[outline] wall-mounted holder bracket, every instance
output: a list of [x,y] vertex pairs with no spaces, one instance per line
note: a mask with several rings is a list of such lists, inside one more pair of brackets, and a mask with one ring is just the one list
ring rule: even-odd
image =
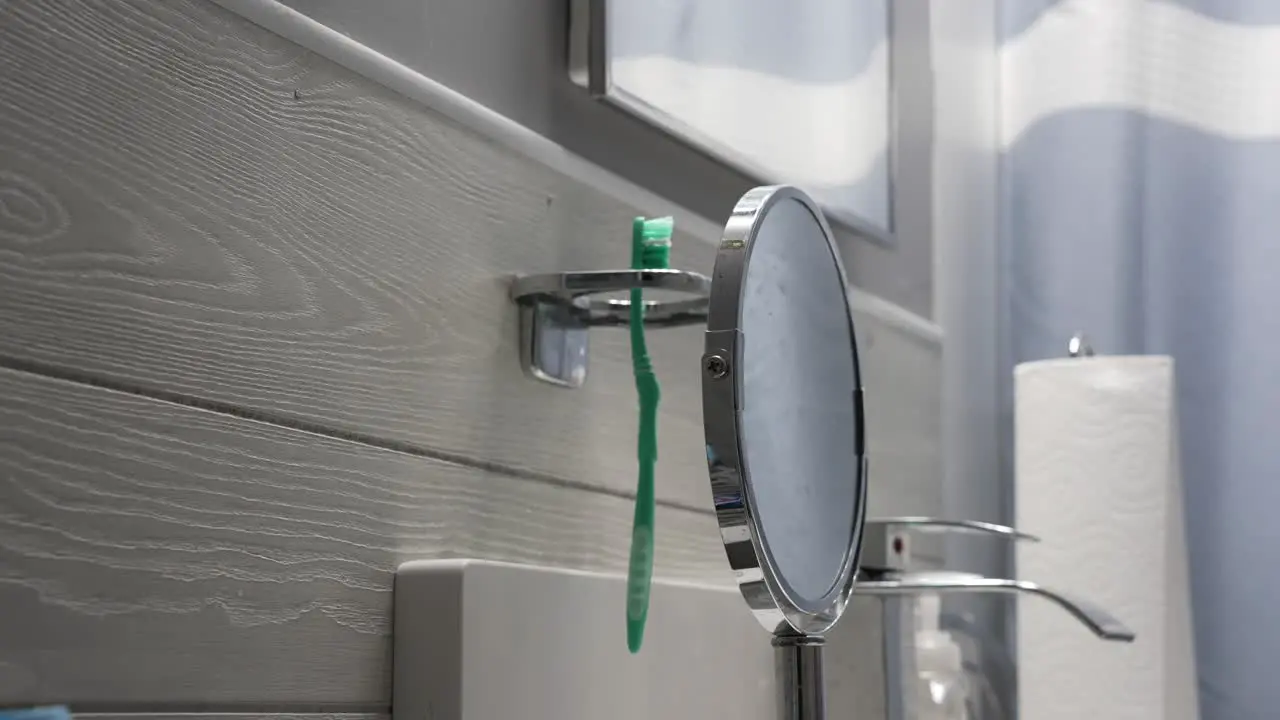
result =
[[588,329],[597,326],[626,327],[629,323],[630,301],[596,296],[637,288],[678,292],[695,296],[689,299],[645,302],[645,326],[671,327],[706,323],[711,280],[704,275],[682,270],[656,269],[652,270],[615,270],[572,272],[515,276],[509,294],[520,310],[520,360],[525,373],[535,379],[561,387],[578,388],[585,382],[588,362]]

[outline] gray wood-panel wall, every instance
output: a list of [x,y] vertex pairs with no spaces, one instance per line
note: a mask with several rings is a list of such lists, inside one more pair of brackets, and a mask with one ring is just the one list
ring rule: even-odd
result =
[[[670,193],[693,211],[712,217],[726,212],[743,192],[758,183],[653,126],[599,102],[568,81],[564,49],[567,42],[567,0],[281,0],[286,5],[448,85],[587,158],[659,193]],[[853,282],[923,316],[931,313],[933,251],[931,218],[933,126],[933,82],[931,0],[892,0],[891,45],[895,110],[892,120],[896,141],[893,160],[895,205],[893,225],[899,244],[883,247],[836,223],[837,239],[853,261],[849,269]],[[668,2],[654,8],[656,13],[685,13],[692,5]],[[214,0],[224,6],[238,10],[257,4],[255,0]]]
[[[582,391],[562,391],[524,379],[515,360],[516,321],[504,284],[512,272],[602,268],[626,262],[630,217],[668,209],[628,202],[535,161],[202,0],[8,0],[0,3],[0,472],[0,704],[71,701],[79,710],[109,712],[387,712],[391,573],[404,558],[472,556],[613,571],[625,568],[634,452],[634,398],[624,334],[599,331],[593,337],[591,376]],[[860,304],[876,513],[927,513],[939,506],[939,340],[871,304]],[[650,343],[665,390],[661,429],[659,574],[712,584],[727,583],[704,473],[697,371],[700,329],[655,332]],[[681,233],[672,259],[679,266],[708,271],[714,238]],[[873,686],[879,670],[849,670],[837,687]],[[843,633],[874,632],[875,612],[866,611]]]

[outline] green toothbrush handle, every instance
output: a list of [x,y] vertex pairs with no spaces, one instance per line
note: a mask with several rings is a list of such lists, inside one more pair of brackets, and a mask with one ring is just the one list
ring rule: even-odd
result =
[[640,467],[640,478],[636,501],[628,579],[627,622],[627,639],[629,651],[634,653],[638,652],[642,644],[646,625],[653,567],[655,499],[654,494],[654,462],[641,462]]
[[[659,385],[648,359],[641,334],[635,358],[637,366],[635,378],[639,402],[638,444],[637,449],[639,472],[628,575],[627,620],[627,633],[628,647],[631,653],[638,652],[642,644],[646,624],[653,569],[655,514],[655,469],[657,457],[657,410],[660,399]],[[635,309],[642,307],[639,289],[632,292],[632,313],[639,315]],[[633,326],[633,333],[643,326],[637,321]]]
[[[628,571],[626,616],[628,646],[631,653],[638,653],[643,641],[650,596],[654,561],[655,497],[655,469],[657,458],[657,412],[660,399],[660,388],[648,354],[645,340],[643,292],[639,287],[630,291],[629,320],[633,366],[639,403],[638,448],[638,478],[632,540]],[[673,223],[671,217],[647,221],[643,218],[634,218],[632,238],[632,269],[657,269],[669,267],[669,256]]]

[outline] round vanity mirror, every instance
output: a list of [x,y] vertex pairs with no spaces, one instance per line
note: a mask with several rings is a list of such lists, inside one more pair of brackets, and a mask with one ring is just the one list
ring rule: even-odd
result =
[[860,373],[845,274],[830,229],[813,199],[793,187],[757,187],[741,198],[725,228],[712,279],[703,369],[703,408],[708,460],[715,506],[727,555],[748,605],[767,629],[779,636],[819,636],[835,623],[845,606],[857,573],[867,486]]

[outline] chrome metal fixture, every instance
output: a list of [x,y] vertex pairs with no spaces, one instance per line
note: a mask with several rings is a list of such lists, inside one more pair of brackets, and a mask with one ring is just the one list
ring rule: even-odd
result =
[[520,356],[522,368],[531,377],[560,387],[575,388],[584,384],[587,375],[590,328],[600,326],[626,327],[629,323],[629,300],[598,297],[634,288],[671,291],[692,295],[688,300],[645,301],[645,326],[669,327],[705,323],[710,281],[705,275],[682,270],[664,269],[660,270],[612,270],[515,276],[509,294],[520,310]]
[[1039,542],[1039,538],[1011,527],[991,523],[926,517],[887,517],[869,519],[866,524],[864,551],[855,594],[883,596],[882,619],[884,627],[883,664],[885,671],[885,695],[888,720],[903,720],[910,714],[904,711],[903,677],[911,672],[911,665],[900,656],[902,643],[910,626],[911,615],[899,602],[903,597],[927,593],[950,594],[1029,594],[1045,598],[1064,609],[1101,640],[1131,642],[1136,635],[1106,610],[1086,600],[1030,581],[1007,578],[991,578],[972,573],[912,569],[911,533],[965,533],[1010,541]]
[[841,618],[857,579],[867,491],[863,423],[863,398],[847,279],[829,227],[815,201],[795,187],[774,186],[753,189],[739,200],[725,228],[714,267],[703,359],[703,414],[712,496],[726,554],[748,606],[772,637],[779,657],[780,713],[785,720],[824,719],[823,656],[824,634]]

